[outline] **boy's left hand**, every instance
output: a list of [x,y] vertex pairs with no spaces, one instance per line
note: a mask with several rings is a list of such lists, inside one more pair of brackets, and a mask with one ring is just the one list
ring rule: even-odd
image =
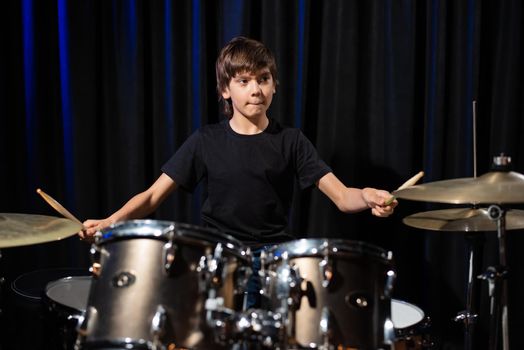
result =
[[363,197],[367,204],[371,209],[372,214],[378,217],[388,217],[394,212],[394,208],[398,205],[398,201],[395,199],[391,202],[392,195],[387,191],[383,190],[379,190],[372,188],[363,188]]

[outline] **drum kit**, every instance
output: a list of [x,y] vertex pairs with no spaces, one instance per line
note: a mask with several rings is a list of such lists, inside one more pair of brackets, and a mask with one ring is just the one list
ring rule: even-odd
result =
[[[50,281],[43,292],[48,322],[60,335],[59,349],[141,349],[164,350],[187,349],[278,349],[287,350],[310,349],[330,350],[371,349],[429,349],[433,343],[422,329],[429,326],[429,320],[418,306],[391,297],[396,275],[392,253],[365,242],[334,239],[300,239],[267,247],[260,252],[260,270],[253,269],[255,256],[249,248],[234,238],[216,230],[177,222],[153,220],[131,220],[116,223],[96,234],[90,250],[92,261],[90,276],[72,276]],[[498,231],[500,266],[488,268],[481,277],[490,283],[490,349],[498,349],[500,329],[505,350],[508,346],[505,230],[524,228],[523,211],[506,209],[505,204],[524,203],[524,175],[499,169],[480,177],[442,181],[411,186],[393,192],[396,198],[440,203],[467,204],[471,207],[418,213],[404,218],[405,225],[427,230],[465,232]],[[0,249],[52,241],[72,236],[83,227],[78,220],[23,214],[0,214]],[[466,310],[456,317],[465,323],[466,348],[471,349],[471,333],[477,317],[471,303],[472,288],[468,288]],[[248,286],[252,278],[258,279],[261,304],[256,307],[246,305]],[[467,286],[473,284],[471,270]],[[475,258],[472,249],[469,260]]]

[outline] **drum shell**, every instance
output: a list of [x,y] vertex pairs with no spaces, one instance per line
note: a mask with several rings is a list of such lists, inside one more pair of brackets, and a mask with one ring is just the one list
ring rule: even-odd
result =
[[[94,279],[88,301],[87,324],[85,342],[89,348],[96,344],[110,344],[114,345],[129,343],[150,345],[154,340],[151,330],[154,316],[160,305],[166,310],[167,320],[161,338],[162,344],[175,344],[182,347],[192,347],[211,348],[212,340],[211,331],[206,323],[204,306],[210,287],[206,270],[206,263],[213,255],[219,240],[226,238],[215,235],[215,240],[203,241],[201,233],[205,235],[209,231],[196,227],[186,227],[185,235],[137,236],[122,234],[115,239],[99,242],[96,247],[100,269]],[[237,250],[225,248],[220,256],[223,266],[220,284],[216,286],[216,297],[223,299],[223,306],[233,312],[242,308],[244,294],[237,281],[238,270],[249,263]],[[165,248],[168,243],[173,244],[175,257],[170,270],[166,270]],[[198,235],[192,235],[191,231],[198,231]],[[126,282],[121,286],[123,278]],[[148,222],[141,223],[147,226]]]
[[[328,335],[330,345],[335,347],[368,348],[380,348],[392,341],[387,336],[386,323],[391,317],[388,275],[393,270],[391,255],[377,247],[360,242],[336,240],[299,240],[278,247],[279,255],[288,257],[275,259],[275,251],[269,252],[269,262],[266,266],[267,273],[273,276],[265,292],[269,298],[269,309],[276,311],[282,306],[282,299],[276,291],[282,287],[277,285],[286,282],[278,275],[284,264],[298,272],[301,279],[301,295],[298,307],[290,307],[288,314],[288,344],[296,344],[302,347],[314,347],[324,344],[325,339],[321,331],[321,321],[328,320]],[[332,277],[327,287],[322,286],[323,277],[320,265],[326,258],[331,266]],[[359,298],[368,304],[360,307],[356,302]],[[323,314],[323,310],[328,310],[328,319]],[[297,246],[307,246],[305,250]]]

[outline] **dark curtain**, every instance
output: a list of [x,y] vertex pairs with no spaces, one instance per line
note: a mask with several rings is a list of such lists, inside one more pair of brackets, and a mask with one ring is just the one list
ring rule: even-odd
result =
[[[492,157],[502,152],[512,157],[513,171],[524,172],[523,71],[523,6],[520,0],[415,1],[411,0],[335,1],[306,0],[284,1],[201,0],[125,1],[8,0],[1,5],[0,104],[0,212],[57,215],[34,191],[39,186],[81,219],[107,217],[135,193],[146,189],[160,174],[160,167],[197,127],[220,120],[213,64],[221,47],[234,36],[243,35],[261,40],[276,54],[280,81],[270,115],[285,124],[301,128],[339,178],[348,186],[394,189],[420,170],[425,170],[424,182],[474,176],[475,158],[479,175],[489,172]],[[402,223],[403,217],[422,211],[453,207],[401,200],[395,215],[385,220],[372,217],[369,212],[350,215],[342,214],[316,188],[297,193],[293,207],[291,226],[299,237],[327,237],[366,241],[394,252],[397,275],[394,297],[419,305],[431,319],[431,336],[438,348],[463,348],[463,324],[451,320],[465,305],[468,255],[465,232],[436,232],[410,228]],[[90,246],[75,236],[61,241],[2,250],[3,292],[14,278],[24,272],[53,267],[88,267]],[[510,348],[521,349],[524,343],[518,332],[519,315],[523,313],[522,230],[508,231]],[[200,190],[193,194],[176,192],[150,218],[199,224]],[[487,282],[478,282],[475,290],[481,299],[475,349],[486,348],[488,333]],[[496,232],[478,234],[485,242],[479,253],[478,275],[498,260]],[[473,115],[476,119],[476,155],[473,146]]]

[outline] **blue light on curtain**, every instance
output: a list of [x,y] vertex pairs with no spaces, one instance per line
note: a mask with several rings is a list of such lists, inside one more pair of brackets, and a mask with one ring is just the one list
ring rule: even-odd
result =
[[130,54],[130,56],[133,60],[133,64],[135,61],[137,49],[137,22],[136,5],[136,1],[127,1],[126,4],[128,5],[126,11],[128,15],[128,32],[129,36],[128,47],[128,51]]
[[391,0],[389,0],[384,2],[384,27],[385,31],[384,35],[385,39],[385,56],[384,54],[385,80],[384,96],[386,113],[396,113],[394,92],[394,81],[393,70],[395,66],[394,61],[392,34],[392,11]]
[[[438,82],[437,75],[438,33],[439,0],[433,0],[429,9],[431,16],[429,29],[430,33],[429,40],[429,71],[427,75],[428,85],[426,111],[425,142],[424,165],[425,177],[429,182],[434,175],[433,173],[434,141],[435,125],[436,101],[437,86]],[[424,239],[424,257],[430,262],[433,249],[433,241],[430,239]],[[429,272],[423,275],[429,276]]]
[[[124,1],[124,21],[123,25],[124,31],[121,39],[123,43],[124,53],[123,58],[122,73],[125,78],[125,85],[122,86],[127,96],[132,96],[134,101],[136,101],[138,97],[137,86],[137,68],[137,24],[136,1]],[[121,102],[127,115],[134,118],[138,118],[136,104],[127,102]],[[125,127],[128,128],[128,134],[132,134],[135,129],[134,123],[124,123]]]
[[438,43],[438,32],[439,0],[432,0],[430,7],[430,12],[431,16],[430,20],[429,57],[428,87],[426,111],[427,117],[425,130],[430,132],[425,132],[425,140],[426,144],[424,157],[425,159],[425,172],[431,180],[433,167],[434,144],[435,114],[437,108],[436,103],[436,97],[438,81],[437,76],[437,65]]
[[297,76],[295,88],[296,93],[295,98],[295,127],[301,128],[302,124],[302,107],[303,85],[304,54],[304,43],[305,37],[304,33],[305,29],[305,10],[306,12],[305,0],[298,0],[298,26],[297,31],[298,35],[297,42]]
[[193,90],[192,99],[192,110],[193,114],[192,123],[192,131],[196,130],[200,125],[201,121],[201,101],[200,97],[201,87],[201,74],[200,70],[201,58],[200,53],[201,33],[200,29],[201,21],[200,15],[201,11],[201,5],[200,0],[193,0],[192,15],[192,92]]
[[224,17],[223,24],[224,22],[223,37],[223,44],[229,41],[242,33],[242,23],[241,19],[243,14],[244,0],[224,0]]
[[69,37],[67,17],[67,0],[58,0],[58,20],[59,50],[61,94],[62,122],[63,141],[65,182],[65,188],[66,202],[68,207],[72,207],[74,203],[74,165],[73,142],[73,120],[71,99],[70,90],[70,78],[69,74],[70,70],[69,59]]
[[175,147],[174,134],[174,100],[173,95],[174,73],[173,64],[174,66],[173,57],[173,47],[172,40],[173,42],[172,23],[172,5],[171,0],[164,0],[164,38],[165,54],[164,58],[165,70],[165,116],[166,134],[167,144],[169,152],[173,152]]
[[466,145],[471,145],[471,147],[466,147],[466,151],[465,174],[472,172],[473,166],[473,138],[472,134],[473,130],[473,116],[472,112],[473,90],[473,74],[474,64],[473,60],[475,20],[475,0],[468,0],[467,13],[467,39],[466,62],[466,95],[465,111],[464,115],[467,116],[466,133],[465,138],[467,142]]
[[[192,5],[192,61],[191,65],[192,71],[192,130],[194,131],[200,127],[201,123],[201,99],[200,95],[201,91],[201,80],[202,78],[200,69],[201,63],[200,47],[201,39],[201,35],[200,26],[202,22],[201,15],[201,4],[200,0],[193,0]],[[199,185],[194,192],[192,203],[192,221],[196,223],[200,221],[201,203],[201,188]]]
[[33,0],[23,0],[22,5],[23,42],[24,76],[25,119],[26,123],[25,127],[27,155],[26,168],[29,183],[27,187],[31,189],[35,188],[35,183],[34,178],[30,175],[34,174],[35,146],[34,142],[35,138],[35,122],[36,118],[35,111],[35,87],[34,83],[35,79],[34,54],[34,38],[33,15]]

